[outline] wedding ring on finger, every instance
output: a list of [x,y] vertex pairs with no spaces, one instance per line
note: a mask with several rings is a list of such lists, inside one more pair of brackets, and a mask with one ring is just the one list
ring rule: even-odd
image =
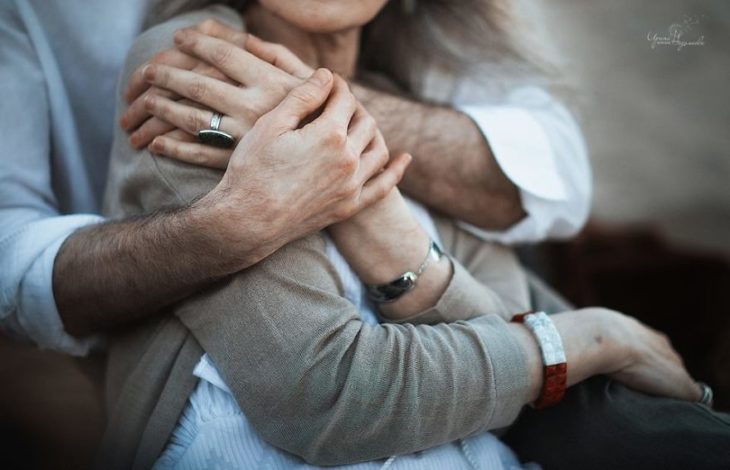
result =
[[698,402],[699,403],[706,406],[712,407],[713,403],[714,394],[712,388],[703,382],[696,382],[700,387],[702,391],[702,395]]
[[213,112],[210,122],[210,128],[200,130],[197,135],[199,141],[203,144],[219,148],[230,148],[235,144],[235,140],[233,136],[224,131],[220,130],[220,126],[223,116],[219,113]]

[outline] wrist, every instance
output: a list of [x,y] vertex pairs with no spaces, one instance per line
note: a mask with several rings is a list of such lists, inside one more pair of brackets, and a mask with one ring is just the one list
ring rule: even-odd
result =
[[596,317],[599,325],[598,327],[604,346],[604,355],[600,373],[605,374],[609,374],[625,368],[631,365],[635,360],[635,356],[637,349],[634,345],[633,339],[634,337],[632,323],[636,323],[636,320],[618,312],[602,308],[591,308],[590,310]]
[[219,265],[220,275],[225,276],[249,267],[267,256],[272,250],[267,250],[268,242],[272,237],[266,231],[268,225],[246,216],[246,201],[236,202],[230,192],[216,188],[205,196],[191,204],[182,214],[185,223],[193,237],[199,240],[202,250]]
[[339,250],[353,267],[365,284],[379,284],[389,282],[398,276],[417,267],[424,257],[430,238],[413,216],[405,202],[395,188],[391,193],[382,200],[370,207],[365,209],[347,221],[331,226],[328,230]]

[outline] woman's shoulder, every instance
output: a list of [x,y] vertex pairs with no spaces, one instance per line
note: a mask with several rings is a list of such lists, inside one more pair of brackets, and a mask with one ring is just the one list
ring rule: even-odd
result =
[[141,65],[148,61],[157,53],[170,48],[174,46],[173,38],[176,30],[197,25],[208,19],[213,19],[221,22],[233,28],[243,30],[243,21],[239,13],[229,7],[222,5],[213,5],[208,7],[178,15],[163,22],[151,27],[138,36],[133,43],[127,55],[122,76],[123,80]]

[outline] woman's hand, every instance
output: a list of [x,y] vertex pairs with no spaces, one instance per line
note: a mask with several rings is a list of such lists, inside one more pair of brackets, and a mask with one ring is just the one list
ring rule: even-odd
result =
[[629,387],[650,394],[692,401],[700,400],[702,392],[698,384],[688,373],[680,356],[673,348],[667,336],[643,324],[634,318],[615,312],[606,313],[608,318],[611,337],[621,350],[620,359],[606,371],[607,375]]
[[[265,42],[249,34],[237,32],[217,23],[206,29],[215,33],[210,35],[199,32],[197,28],[180,29],[175,36],[176,49],[168,54],[170,58],[186,57],[186,60],[153,60],[149,65],[138,70],[130,78],[127,97],[136,96],[119,122],[126,130],[137,129],[130,135],[130,143],[137,148],[150,144],[158,136],[169,143],[169,138],[193,143],[198,130],[209,127],[209,122],[199,123],[196,116],[181,116],[174,114],[181,109],[176,104],[203,106],[237,118],[237,126],[233,135],[239,137],[247,131],[259,117],[273,108],[295,86],[312,74],[313,70],[282,46]],[[194,154],[167,155],[192,163],[225,169],[231,152],[204,146],[197,146]],[[152,87],[140,95],[140,80]],[[189,61],[198,62],[191,71]],[[183,133],[171,130],[176,127],[182,129]],[[240,93],[231,93],[237,88]],[[182,96],[188,100],[179,101]]]
[[[165,65],[194,72],[198,74],[224,80],[228,80],[225,75],[205,62],[174,47],[157,53],[145,65],[141,66],[130,75],[124,94],[125,101],[130,105],[127,111],[120,118],[119,125],[126,131],[131,133],[129,141],[134,148],[142,148],[150,143],[154,137],[171,132],[175,126],[149,115],[144,109],[144,100],[147,95],[161,96],[178,101],[183,98],[172,92],[151,86],[144,78],[143,71],[146,65],[151,64]],[[220,39],[229,43],[234,47],[243,48],[248,36],[239,30],[233,29],[213,19],[208,19],[192,28],[201,33]]]
[[[671,346],[666,336],[652,329],[629,316],[604,308],[587,308],[558,314],[551,316],[562,338],[568,361],[568,385],[572,385],[595,375],[606,375],[630,388],[649,394],[691,401],[699,400],[701,393],[700,388],[686,370],[681,359]],[[541,376],[541,368],[538,363],[537,374]],[[525,328],[515,324],[513,328]]]

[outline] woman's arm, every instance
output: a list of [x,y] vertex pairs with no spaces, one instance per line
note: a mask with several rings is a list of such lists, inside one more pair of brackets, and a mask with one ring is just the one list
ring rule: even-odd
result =
[[[383,284],[391,281],[408,271],[415,271],[424,260],[428,252],[431,241],[430,237],[415,218],[398,190],[394,189],[383,200],[348,220],[329,227],[328,231],[339,250],[363,282],[367,284]],[[446,255],[437,262],[430,263],[419,277],[414,288],[393,302],[381,304],[378,309],[386,321],[432,324],[447,321],[465,320],[480,315],[495,314],[507,319],[517,311],[510,312],[507,306],[514,304],[504,301],[497,292],[477,280],[453,257]],[[506,275],[513,274],[511,265],[502,258],[494,260],[493,269],[498,271],[504,267]]]

